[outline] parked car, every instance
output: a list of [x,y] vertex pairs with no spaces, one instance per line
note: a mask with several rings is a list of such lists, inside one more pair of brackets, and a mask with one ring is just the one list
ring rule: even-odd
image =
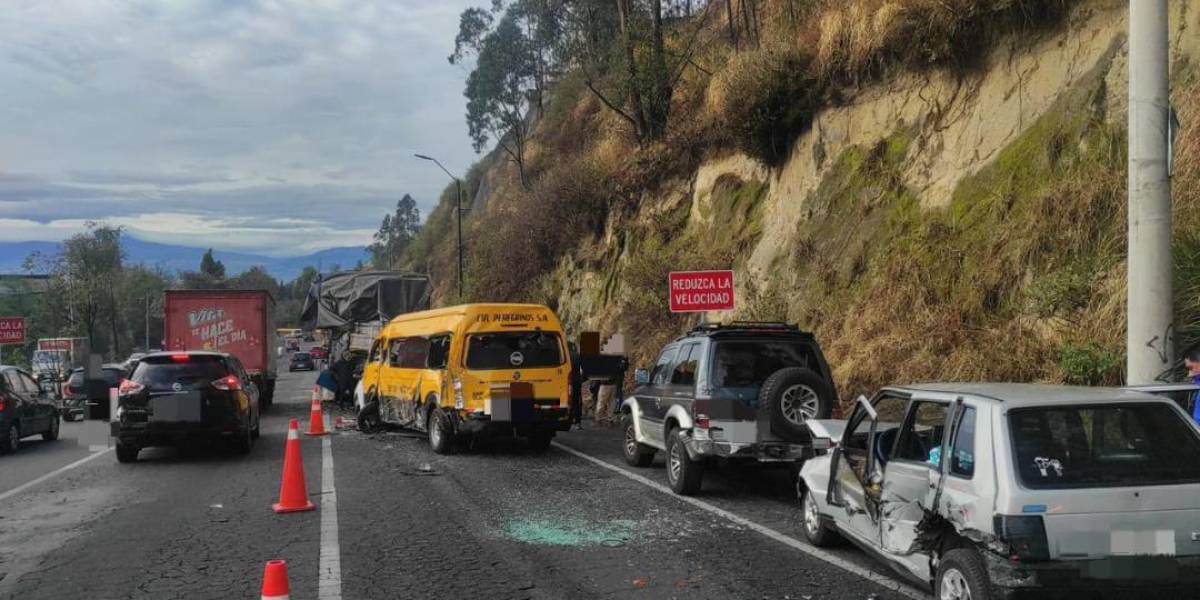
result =
[[239,454],[249,453],[260,429],[260,392],[237,357],[225,353],[193,351],[151,354],[143,358],[132,375],[121,383],[116,419],[112,424],[112,435],[117,438],[116,455],[119,462],[134,462],[141,448],[152,446],[174,446],[193,440],[227,440]]
[[1200,575],[1200,432],[1174,401],[1133,390],[1016,384],[930,384],[885,388],[869,400],[861,396],[847,421],[809,421],[810,428],[833,450],[804,463],[799,482],[804,534],[814,545],[826,546],[843,536],[878,557],[903,576],[929,587],[938,598],[1000,599],[1015,591],[1067,590],[1072,596],[1101,590],[1121,597],[1187,582],[1193,592]]
[[689,495],[700,490],[705,464],[713,459],[792,463],[811,454],[809,432],[804,423],[809,419],[828,418],[836,401],[835,387],[821,348],[813,336],[793,326],[777,323],[737,323],[700,326],[665,347],[651,372],[639,368],[634,374],[639,386],[622,402],[623,455],[630,466],[649,467],[657,450],[667,452],[667,478],[674,492]]
[[10,453],[19,449],[22,438],[40,434],[44,440],[51,441],[58,439],[60,424],[59,411],[54,402],[53,397],[43,391],[30,373],[17,367],[0,365],[0,453]]
[[291,356],[289,364],[289,372],[299,371],[311,371],[315,369],[315,364],[310,353],[298,352]]
[[324,360],[328,358],[328,353],[325,348],[318,346],[309,349],[308,352],[313,359]]
[[[62,419],[66,421],[72,421],[85,419],[88,412],[88,390],[85,384],[85,375],[83,367],[73,369],[63,389],[63,398],[61,408]],[[102,366],[101,375],[107,388],[118,388],[121,381],[128,375],[128,371],[121,365],[113,364],[106,364]],[[93,402],[108,401],[107,393],[102,397],[92,398]]]
[[294,337],[290,337],[285,339],[286,352],[296,352],[300,350],[299,340]]

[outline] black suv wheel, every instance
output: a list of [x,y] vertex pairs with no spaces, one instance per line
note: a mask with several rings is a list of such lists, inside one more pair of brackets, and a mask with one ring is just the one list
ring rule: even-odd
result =
[[791,367],[778,370],[766,379],[760,391],[759,406],[765,408],[769,414],[771,429],[775,434],[795,442],[808,442],[812,435],[804,423],[809,419],[826,419],[831,415],[833,401],[831,392],[823,379],[812,370],[796,367]]
[[651,465],[656,452],[654,448],[645,445],[637,442],[635,427],[631,413],[625,412],[621,420],[623,435],[623,455],[627,464],[637,467],[647,467]]
[[681,495],[693,495],[700,490],[702,482],[704,463],[691,459],[684,444],[684,433],[675,428],[667,437],[667,471],[668,481],[672,490]]

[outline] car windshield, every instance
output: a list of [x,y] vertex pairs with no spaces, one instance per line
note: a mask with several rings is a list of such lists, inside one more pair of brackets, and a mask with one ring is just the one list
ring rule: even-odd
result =
[[1026,488],[1043,489],[1160,485],[1200,482],[1200,436],[1195,429],[1173,406],[1159,403],[1123,403],[1106,405],[1058,406],[1013,409],[1008,416],[1018,475]]
[[744,401],[752,406],[756,406],[761,386],[770,375],[783,368],[790,367],[814,368],[813,356],[808,345],[801,341],[748,339],[744,340],[725,340],[717,343],[712,365],[713,369],[710,379],[714,398],[730,398]]
[[171,389],[177,382],[186,388],[215,381],[228,374],[227,370],[220,357],[209,355],[190,355],[185,359],[168,356],[147,358],[140,362],[131,378],[135,382],[142,384],[153,390]]
[[563,364],[560,338],[556,333],[534,332],[511,332],[476,334],[469,336],[466,358],[467,369],[482,370],[551,367]]

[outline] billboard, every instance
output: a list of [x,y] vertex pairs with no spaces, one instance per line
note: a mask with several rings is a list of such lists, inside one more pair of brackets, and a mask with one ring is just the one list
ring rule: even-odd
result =
[[25,343],[25,317],[0,317],[0,344],[21,344]]

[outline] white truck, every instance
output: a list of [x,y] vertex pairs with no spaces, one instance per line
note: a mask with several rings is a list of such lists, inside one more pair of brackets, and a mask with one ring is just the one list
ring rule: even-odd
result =
[[60,338],[45,338],[37,340],[37,348],[34,353],[31,362],[33,375],[40,381],[65,381],[74,368],[83,366],[87,353],[87,339],[80,337],[64,337]]

